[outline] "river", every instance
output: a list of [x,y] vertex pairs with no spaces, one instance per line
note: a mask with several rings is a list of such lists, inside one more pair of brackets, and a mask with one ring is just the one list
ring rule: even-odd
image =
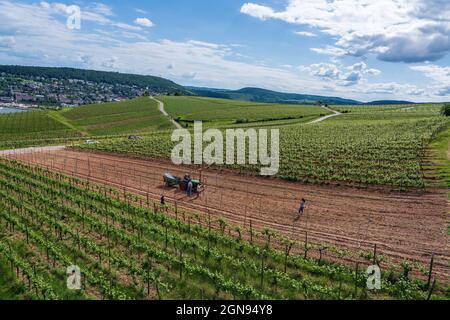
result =
[[0,107],[0,114],[13,113],[20,112],[24,112],[27,110],[12,108],[4,107]]

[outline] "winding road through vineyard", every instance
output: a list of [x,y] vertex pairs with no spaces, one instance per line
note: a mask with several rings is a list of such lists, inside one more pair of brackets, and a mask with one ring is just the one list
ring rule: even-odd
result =
[[[398,264],[405,259],[410,259],[426,265],[430,262],[431,254],[435,252],[434,274],[445,283],[449,283],[449,273],[450,249],[447,239],[448,205],[445,190],[432,189],[422,192],[399,193],[381,190],[364,190],[340,186],[328,186],[310,185],[243,175],[227,171],[205,170],[201,172],[194,168],[180,167],[161,161],[138,159],[122,156],[64,150],[44,151],[46,152],[19,153],[7,156],[28,163],[36,164],[79,177],[112,186],[120,190],[125,189],[130,192],[158,199],[163,193],[171,204],[177,202],[179,206],[195,212],[209,212],[216,218],[222,217],[230,224],[247,227],[251,221],[255,229],[269,228],[291,238],[299,243],[304,242],[306,233],[310,242],[316,244],[334,246],[352,251],[363,250],[373,250],[376,243],[378,253]],[[162,186],[162,175],[167,172],[181,176],[188,172],[196,178],[202,178],[206,185],[205,190],[198,198],[190,199],[175,189],[169,189]],[[307,214],[295,223],[299,199],[307,199]]]

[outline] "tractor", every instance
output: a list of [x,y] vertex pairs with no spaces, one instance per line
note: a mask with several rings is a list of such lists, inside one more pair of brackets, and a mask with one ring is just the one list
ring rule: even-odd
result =
[[[182,191],[186,191],[187,189],[187,182],[183,179],[179,177],[173,175],[169,173],[165,173],[163,178],[165,187],[177,187]],[[201,192],[201,188],[202,184],[201,184],[200,180],[196,180],[192,179],[193,187],[193,193],[199,194]]]

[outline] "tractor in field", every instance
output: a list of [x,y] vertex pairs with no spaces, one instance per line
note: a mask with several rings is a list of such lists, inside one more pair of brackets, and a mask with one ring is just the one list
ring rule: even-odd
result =
[[[165,187],[177,187],[182,191],[186,191],[187,189],[187,181],[184,179],[173,175],[169,173],[165,173],[163,178]],[[193,187],[192,192],[193,190],[193,193],[197,194],[201,193],[202,189],[202,185],[200,180],[198,180],[192,179]]]

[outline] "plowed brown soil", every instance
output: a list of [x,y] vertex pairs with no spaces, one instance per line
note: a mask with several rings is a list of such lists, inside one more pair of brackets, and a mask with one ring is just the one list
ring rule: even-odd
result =
[[[125,187],[129,191],[157,198],[163,194],[169,202],[177,201],[179,205],[196,211],[209,212],[217,218],[219,216],[236,225],[248,227],[250,219],[254,228],[270,228],[297,241],[304,241],[306,232],[310,243],[331,245],[350,250],[373,250],[376,243],[378,253],[397,263],[405,259],[411,259],[427,266],[433,252],[435,256],[434,275],[448,285],[450,277],[450,249],[447,232],[449,212],[446,190],[440,189],[402,193],[385,190],[363,190],[349,187],[308,185],[280,180],[241,175],[233,172],[203,169],[200,173],[199,169],[176,166],[168,162],[133,158],[124,156],[63,150],[8,155],[25,162],[42,165],[69,174],[101,183],[108,184],[119,189]],[[205,185],[205,191],[197,198],[188,198],[178,190],[163,187],[162,177],[166,171],[182,177],[187,172],[194,178],[201,178]],[[307,200],[306,213],[295,222],[301,197]]]

